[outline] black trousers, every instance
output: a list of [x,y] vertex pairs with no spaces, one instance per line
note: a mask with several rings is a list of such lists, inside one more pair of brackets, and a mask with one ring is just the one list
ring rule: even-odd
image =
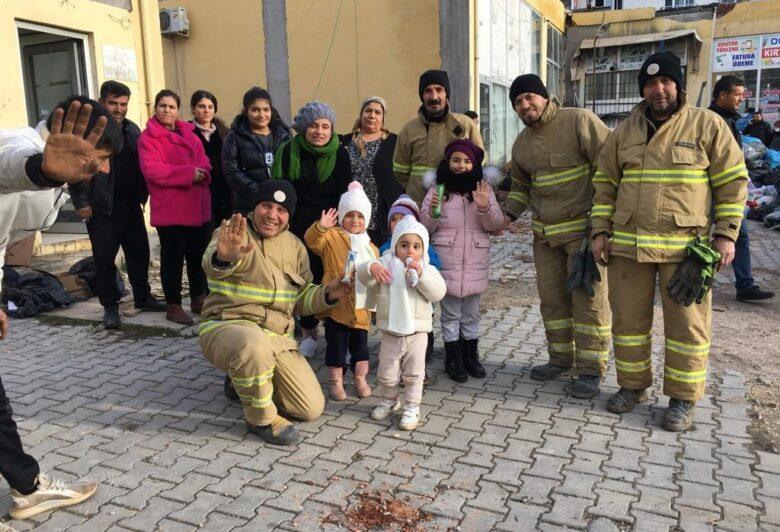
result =
[[120,246],[124,252],[129,280],[132,287],[134,300],[137,304],[143,301],[150,295],[150,286],[148,280],[148,270],[150,258],[150,248],[142,211],[139,204],[119,202],[114,202],[112,214],[108,216],[96,213],[87,223],[96,270],[97,295],[102,306],[117,305],[121,296],[116,279],[117,270],[114,262]]
[[179,226],[157,227],[161,248],[161,279],[164,293],[167,304],[181,304],[182,299],[181,295],[183,266],[186,259],[190,298],[193,299],[207,293],[207,280],[201,265],[203,255],[210,240],[212,222],[208,222],[198,227]]
[[[321,284],[324,272],[324,267],[320,258],[320,257],[307,248],[308,256],[314,284]],[[318,327],[319,321],[315,316],[301,316],[299,319],[299,324],[304,329],[312,329]]]
[[324,321],[326,344],[326,355],[325,359],[327,367],[340,367],[346,369],[347,365],[346,355],[348,350],[351,356],[349,363],[349,367],[354,371],[355,364],[360,361],[369,360],[367,341],[368,331],[360,329],[354,329],[328,318]]
[[37,461],[31,456],[25,453],[22,446],[15,421],[13,419],[13,411],[0,379],[0,473],[12,488],[25,495],[32,493],[36,488],[36,480],[40,471]]

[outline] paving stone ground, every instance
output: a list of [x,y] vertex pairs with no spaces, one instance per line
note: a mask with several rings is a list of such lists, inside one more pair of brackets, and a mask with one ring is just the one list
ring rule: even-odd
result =
[[[325,516],[338,513],[364,490],[379,490],[404,499],[432,515],[423,528],[475,530],[686,530],[780,530],[780,456],[751,451],[744,380],[738,372],[727,372],[711,382],[710,391],[697,406],[695,430],[682,434],[668,433],[658,426],[667,401],[656,387],[651,401],[620,417],[605,411],[605,402],[617,386],[612,368],[600,396],[590,401],[567,397],[568,377],[544,384],[529,379],[529,368],[546,360],[544,335],[538,306],[486,309],[481,325],[481,348],[488,377],[457,385],[441,374],[441,358],[431,367],[436,381],[424,391],[421,426],[410,434],[368,417],[376,398],[327,403],[324,415],[314,422],[299,425],[308,437],[295,448],[267,447],[245,429],[239,405],[222,396],[222,375],[205,363],[195,338],[154,336],[137,338],[84,326],[52,325],[30,320],[12,322],[11,337],[0,345],[0,374],[13,404],[24,444],[45,470],[69,480],[85,476],[102,481],[98,493],[84,504],[44,514],[24,522],[8,520],[9,497],[6,485],[0,498],[0,517],[15,530],[226,530],[314,530],[334,526],[322,524]],[[515,258],[530,251],[528,234],[506,235],[497,239],[493,251],[493,271],[533,282],[533,269]],[[322,383],[326,382],[322,356],[312,361]],[[371,353],[377,352],[377,337],[371,336]]]

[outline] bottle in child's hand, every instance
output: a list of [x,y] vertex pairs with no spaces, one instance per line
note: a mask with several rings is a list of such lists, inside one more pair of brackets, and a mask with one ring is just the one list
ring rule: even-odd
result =
[[353,275],[355,270],[355,261],[357,257],[357,253],[351,250],[348,253],[347,259],[345,264],[344,273],[342,280],[343,283],[347,284],[351,284]]
[[414,260],[410,255],[405,261],[407,269],[407,280],[410,287],[415,288],[419,281],[418,273],[416,269],[410,266]]
[[445,189],[444,184],[438,184],[436,188],[436,193],[438,201],[432,212],[432,217],[437,220],[441,215],[441,211],[444,198],[444,191]]

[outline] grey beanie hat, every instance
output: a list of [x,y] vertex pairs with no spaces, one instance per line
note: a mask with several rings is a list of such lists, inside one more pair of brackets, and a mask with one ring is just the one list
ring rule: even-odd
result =
[[330,121],[333,129],[335,129],[335,119],[336,117],[334,109],[329,104],[315,101],[305,104],[297,113],[293,120],[293,129],[300,134],[303,134],[306,130],[315,120],[324,118]]

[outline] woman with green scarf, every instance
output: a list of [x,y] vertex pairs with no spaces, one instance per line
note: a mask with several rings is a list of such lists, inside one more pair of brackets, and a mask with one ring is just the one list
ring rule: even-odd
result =
[[[298,198],[295,211],[290,221],[290,231],[302,240],[307,229],[320,218],[322,211],[338,207],[340,196],[345,192],[352,179],[349,155],[334,132],[335,112],[330,105],[319,102],[309,102],[302,107],[294,118],[292,127],[298,134],[278,149],[272,167],[272,178],[290,180],[295,188]],[[314,352],[318,321],[315,317],[302,317],[300,322],[304,335],[300,350],[310,357]],[[323,268],[320,258],[309,250],[309,261],[315,284],[322,283]]]

